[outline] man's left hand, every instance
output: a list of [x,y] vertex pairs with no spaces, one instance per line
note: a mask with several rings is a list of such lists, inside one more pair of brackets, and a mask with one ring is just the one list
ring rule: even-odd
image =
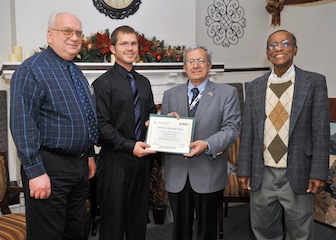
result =
[[183,155],[186,159],[189,158],[200,155],[201,154],[206,150],[208,146],[207,142],[206,142],[202,140],[198,140],[196,141],[191,143],[189,146],[191,149],[191,153],[185,154]]
[[320,180],[316,179],[309,179],[309,185],[307,190],[305,191],[308,193],[314,193],[314,194],[318,193],[323,190],[323,189],[325,185],[325,181]]
[[89,178],[90,180],[93,176],[94,177],[96,170],[96,165],[94,157],[88,157],[89,174]]

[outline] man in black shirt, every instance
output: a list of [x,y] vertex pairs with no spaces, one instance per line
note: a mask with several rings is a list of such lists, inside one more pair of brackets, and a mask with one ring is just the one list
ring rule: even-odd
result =
[[156,113],[156,107],[154,103],[150,83],[147,78],[137,73],[133,68],[133,63],[138,53],[137,33],[130,26],[121,26],[114,31],[111,36],[111,50],[116,60],[115,65],[93,83],[97,98],[97,112],[100,132],[101,148],[98,167],[101,195],[100,201],[101,213],[100,240],[109,239],[122,240],[125,232],[128,240],[145,240],[148,207],[150,159],[146,156],[156,151],[145,149],[150,146],[144,142],[147,127],[145,125],[150,113]]

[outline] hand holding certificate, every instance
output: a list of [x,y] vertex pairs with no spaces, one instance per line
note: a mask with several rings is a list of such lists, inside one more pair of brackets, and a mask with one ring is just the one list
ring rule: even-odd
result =
[[162,152],[173,153],[179,154],[190,153],[190,149],[189,146],[193,139],[194,127],[194,118],[186,117],[182,117],[178,119],[174,117],[170,116],[156,115],[151,114],[149,120],[149,125],[147,133],[146,142],[152,146],[148,150],[154,150],[158,152]]

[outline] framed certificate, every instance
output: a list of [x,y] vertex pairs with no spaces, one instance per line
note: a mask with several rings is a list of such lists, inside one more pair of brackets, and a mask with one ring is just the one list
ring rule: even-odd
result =
[[146,143],[151,144],[150,150],[154,150],[158,152],[162,152],[179,154],[190,153],[189,145],[193,141],[194,127],[194,118],[188,117],[182,117],[178,119],[172,116],[167,116],[150,114],[148,130],[147,129]]

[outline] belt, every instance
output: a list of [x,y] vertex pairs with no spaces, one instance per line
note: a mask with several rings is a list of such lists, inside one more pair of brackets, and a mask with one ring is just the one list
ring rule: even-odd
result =
[[59,148],[50,148],[45,146],[41,146],[40,149],[44,150],[53,154],[61,156],[75,158],[80,159],[87,155],[90,152],[88,151],[81,153],[78,154],[74,153],[70,153],[66,151]]

